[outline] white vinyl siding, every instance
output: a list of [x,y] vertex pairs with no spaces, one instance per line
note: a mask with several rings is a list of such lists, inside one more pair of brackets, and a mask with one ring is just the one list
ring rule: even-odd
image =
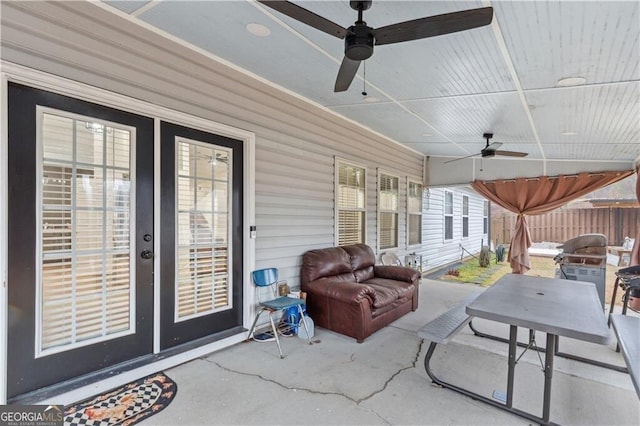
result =
[[408,180],[407,189],[407,246],[421,245],[422,241],[422,229],[423,187],[420,183]]
[[[334,246],[337,239],[335,201],[335,156],[348,159],[370,171],[380,167],[392,173],[419,181],[423,175],[423,155],[342,118],[333,112],[282,91],[264,79],[258,79],[176,42],[89,2],[60,3],[2,2],[3,22],[16,24],[3,27],[3,60],[53,74],[108,91],[125,94],[140,101],[188,114],[255,134],[254,193],[255,223],[244,223],[246,228],[256,224],[255,259],[250,268],[278,267],[281,277],[293,288],[298,287],[302,255],[306,250]],[[365,242],[377,248],[377,179],[366,181],[365,218]],[[401,204],[399,230],[405,225],[405,207]],[[36,35],[27,28],[40,28]],[[73,43],[69,45],[69,34],[74,34]],[[399,244],[403,247],[404,239],[401,234]],[[42,55],[44,45],[48,54]],[[71,96],[74,92],[63,88]],[[157,114],[164,116],[162,108]]]
[[366,169],[340,160],[336,160],[336,218],[336,228],[337,238],[336,245],[339,246],[364,243],[366,230],[365,208],[366,192]]
[[[446,265],[460,261],[461,254],[468,256],[466,252],[462,252],[461,246],[470,252],[475,254],[479,253],[482,244],[487,245],[487,235],[483,233],[483,206],[484,198],[468,187],[451,187],[447,188],[430,188],[428,195],[430,208],[426,209],[427,201],[423,210],[422,232],[423,238],[422,246],[411,250],[423,256],[423,270],[428,271]],[[453,238],[449,240],[444,240],[443,228],[444,224],[443,215],[445,200],[445,192],[451,192],[453,196],[453,218],[459,218],[462,213],[462,194],[469,197],[469,237],[462,239],[462,220],[454,220],[452,232]]]
[[443,211],[444,219],[443,223],[444,225],[443,229],[444,233],[444,240],[453,240],[453,192],[449,191],[444,191],[444,205]]
[[399,178],[379,171],[378,184],[378,243],[379,249],[389,249],[398,247],[398,221],[399,199]]

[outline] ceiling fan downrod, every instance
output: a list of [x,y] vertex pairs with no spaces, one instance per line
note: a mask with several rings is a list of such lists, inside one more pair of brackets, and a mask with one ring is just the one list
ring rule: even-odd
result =
[[345,38],[345,56],[354,61],[362,61],[368,59],[373,55],[374,43],[374,32],[373,28],[369,27],[363,19],[363,11],[371,7],[372,1],[350,1],[350,7],[358,11],[358,19],[353,26],[348,28],[348,33]]

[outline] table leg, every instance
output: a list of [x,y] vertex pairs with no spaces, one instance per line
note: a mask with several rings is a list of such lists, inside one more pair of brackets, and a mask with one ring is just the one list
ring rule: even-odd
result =
[[516,361],[517,335],[517,326],[510,325],[509,351],[508,358],[508,368],[507,391],[506,406],[511,408],[513,403],[513,399],[514,377]]
[[615,304],[615,300],[619,283],[619,277],[617,277],[614,284],[614,287],[612,296],[609,310],[608,321],[607,323],[609,327],[611,324],[611,316],[613,312]]
[[553,371],[554,354],[555,350],[556,336],[548,333],[546,340],[545,365],[544,396],[543,394],[543,414],[542,418],[545,423],[548,423],[550,418],[550,413],[551,391]]

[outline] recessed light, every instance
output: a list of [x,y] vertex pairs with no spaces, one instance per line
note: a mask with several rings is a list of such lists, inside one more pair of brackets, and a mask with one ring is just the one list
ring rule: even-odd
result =
[[557,86],[564,87],[568,87],[582,85],[586,83],[586,78],[582,77],[565,77],[567,78],[562,78],[557,81]]
[[246,27],[247,31],[256,36],[260,37],[264,37],[268,36],[272,33],[271,32],[269,28],[261,24],[254,23],[250,23],[246,25]]
[[577,135],[577,132],[571,131],[567,131],[560,133],[564,136],[573,136]]
[[427,137],[434,136],[430,133],[423,133],[422,136]]
[[379,99],[375,97],[371,96],[366,96],[365,98],[364,96],[364,101],[369,103],[373,103],[379,101]]

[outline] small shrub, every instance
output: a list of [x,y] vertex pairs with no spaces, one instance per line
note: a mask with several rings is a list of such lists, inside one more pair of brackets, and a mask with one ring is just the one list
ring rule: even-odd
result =
[[485,268],[489,266],[491,258],[491,254],[490,250],[488,246],[483,246],[480,253],[479,260],[479,266]]

